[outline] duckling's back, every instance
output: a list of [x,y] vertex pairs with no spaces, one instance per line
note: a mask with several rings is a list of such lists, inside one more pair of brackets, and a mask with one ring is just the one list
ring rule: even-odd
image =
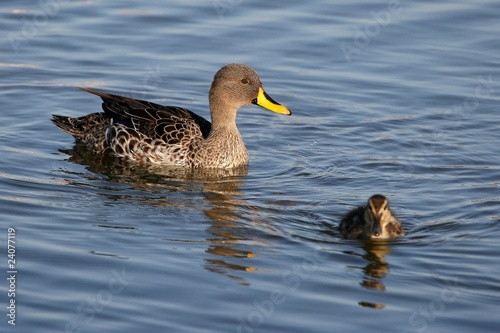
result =
[[344,237],[350,239],[357,239],[362,237],[366,223],[364,217],[365,208],[361,206],[350,211],[345,215],[341,221],[339,228]]

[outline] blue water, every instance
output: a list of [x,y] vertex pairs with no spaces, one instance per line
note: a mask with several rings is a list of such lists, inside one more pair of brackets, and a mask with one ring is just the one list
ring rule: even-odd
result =
[[[2,103],[0,140],[1,286],[2,332],[440,332],[497,332],[500,291],[499,241],[500,173],[500,114],[499,2],[495,1],[460,3],[453,1],[289,1],[281,4],[263,1],[221,0],[198,2],[174,1],[48,1],[3,1],[0,5],[0,94]],[[75,88],[83,85],[164,104],[182,106],[208,118],[207,92],[213,75],[222,65],[232,62],[246,63],[257,70],[268,94],[294,111],[289,118],[252,106],[239,110],[238,125],[251,157],[247,172],[212,176],[158,172],[103,158],[74,145],[74,139],[50,123],[51,113],[78,116],[100,110],[100,99]],[[396,241],[376,243],[343,240],[336,229],[342,215],[377,192],[386,195],[409,235]],[[16,296],[8,296],[8,227],[15,228]],[[8,323],[8,302],[16,300],[15,327]]]

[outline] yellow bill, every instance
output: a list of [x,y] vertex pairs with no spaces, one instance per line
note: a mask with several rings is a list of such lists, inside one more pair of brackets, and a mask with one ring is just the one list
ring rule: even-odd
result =
[[254,99],[252,103],[277,113],[282,114],[291,115],[291,111],[286,107],[285,106],[280,104],[275,101],[264,91],[262,87],[259,87],[259,91],[258,96],[256,99]]

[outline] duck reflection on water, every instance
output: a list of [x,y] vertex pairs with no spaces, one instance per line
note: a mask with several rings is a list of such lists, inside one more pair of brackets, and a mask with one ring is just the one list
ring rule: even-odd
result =
[[[92,174],[82,172],[77,175],[92,182],[96,180],[95,174],[105,175],[109,181],[125,184],[144,192],[136,197],[133,192],[121,191],[119,195],[108,190],[105,192],[114,200],[128,200],[139,201],[151,206],[173,207],[188,214],[178,216],[183,223],[191,223],[200,211],[210,223],[200,222],[200,227],[205,227],[209,235],[202,241],[207,243],[205,263],[205,269],[240,281],[242,285],[246,283],[242,272],[252,272],[260,270],[250,263],[261,248],[270,246],[256,230],[247,228],[242,221],[262,221],[261,212],[257,209],[250,207],[241,199],[244,193],[241,189],[248,173],[247,166],[230,169],[210,169],[190,170],[183,168],[153,166],[140,166],[109,155],[97,153],[82,144],[76,144],[73,149],[60,151],[70,156],[67,161],[85,166]],[[190,239],[177,241],[194,242]],[[102,180],[95,186],[102,186]],[[74,170],[65,172],[74,174]],[[100,223],[99,227],[108,227]]]

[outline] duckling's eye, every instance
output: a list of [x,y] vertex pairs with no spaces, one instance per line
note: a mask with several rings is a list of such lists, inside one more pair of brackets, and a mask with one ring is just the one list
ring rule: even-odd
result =
[[249,83],[249,80],[247,78],[243,78],[241,81],[241,83],[245,85]]

